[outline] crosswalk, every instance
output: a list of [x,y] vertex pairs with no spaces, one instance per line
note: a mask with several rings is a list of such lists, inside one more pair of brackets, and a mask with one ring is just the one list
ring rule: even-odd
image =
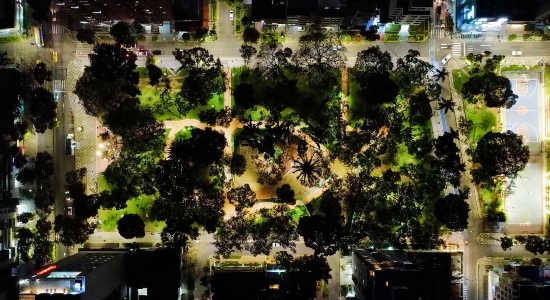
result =
[[88,54],[92,51],[93,47],[93,46],[86,43],[83,43],[77,42],[76,52],[76,56],[79,57],[88,57]]
[[462,43],[453,43],[452,46],[452,57],[456,57],[457,58],[462,57]]
[[54,80],[53,83],[53,87],[54,91],[62,92],[66,91],[66,80],[62,79],[63,80]]
[[434,26],[434,30],[432,30],[433,37],[437,39],[444,38],[446,37],[445,29],[440,27],[441,26]]
[[472,45],[468,45],[466,50],[467,50],[466,56],[467,55],[470,53],[473,53],[474,51],[474,49]]
[[468,289],[466,284],[463,284],[463,299],[466,300],[468,299]]

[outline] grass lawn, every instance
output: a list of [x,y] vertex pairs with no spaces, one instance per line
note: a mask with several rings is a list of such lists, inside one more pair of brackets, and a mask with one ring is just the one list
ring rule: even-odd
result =
[[550,143],[546,142],[546,170],[547,172],[550,171],[550,149],[547,147],[550,146]]
[[112,188],[105,178],[103,174],[99,174],[97,178],[98,186],[98,193],[100,193],[102,191],[110,191]]
[[244,67],[235,67],[237,68],[232,68],[231,73],[232,74],[231,81],[231,89],[233,89],[238,85],[241,83],[241,75],[243,68]]
[[348,116],[348,122],[350,126],[354,127],[354,125],[359,119],[360,114],[357,112],[364,110],[364,103],[361,101],[359,93],[360,91],[360,87],[357,83],[350,80],[349,86],[348,107],[349,105]]
[[290,210],[290,213],[295,223],[298,223],[300,218],[305,215],[309,215],[308,214],[304,205],[298,204],[296,207]]
[[247,110],[244,114],[244,115],[248,120],[248,116],[251,115],[253,121],[257,121],[262,120],[262,112],[263,114],[263,119],[267,118],[269,115],[270,114],[269,111],[262,106],[257,105],[252,109]]
[[398,169],[403,166],[405,165],[412,164],[416,164],[416,161],[413,155],[409,154],[406,146],[404,143],[400,143],[398,146],[397,160],[396,158],[397,163],[394,167],[393,169]]
[[187,127],[181,130],[176,133],[175,138],[181,138],[186,139],[190,138],[192,134],[192,129],[195,127]]
[[461,90],[464,83],[467,82],[469,77],[468,76],[463,70],[453,70],[452,73],[454,83],[453,81],[453,83],[455,90],[459,93],[461,93]]
[[214,94],[212,98],[210,99],[206,105],[202,106],[198,106],[190,111],[189,112],[183,119],[190,118],[195,119],[199,119],[198,116],[199,112],[212,108],[214,108],[218,111],[224,109],[224,95],[222,94]]
[[544,70],[545,80],[545,91],[546,97],[550,96],[550,66],[546,66]]
[[138,214],[145,222],[145,230],[149,232],[160,232],[165,225],[165,223],[151,220],[149,217],[150,212],[154,199],[150,196],[142,195],[127,202],[127,208],[122,210],[115,210],[113,209],[109,210],[99,209],[99,219],[102,221],[98,228],[101,231],[111,232],[116,230],[117,226],[117,221],[125,214]]
[[473,143],[477,143],[487,132],[492,131],[499,131],[496,125],[497,121],[497,116],[484,105],[480,105],[480,108],[474,108],[477,106],[474,104],[470,104],[465,101],[465,111],[467,119],[473,121],[474,127],[470,134],[470,138]]
[[528,69],[529,68],[524,65],[512,65],[508,66],[505,66],[501,67],[501,73],[507,71],[527,71]]
[[140,79],[147,79],[149,78],[148,71],[146,67],[140,67],[136,68],[136,70],[139,74],[140,75]]

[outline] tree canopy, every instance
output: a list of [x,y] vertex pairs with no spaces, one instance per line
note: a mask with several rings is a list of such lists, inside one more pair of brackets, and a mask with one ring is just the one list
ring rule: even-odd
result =
[[109,33],[115,40],[116,44],[135,44],[137,41],[139,36],[145,32],[144,28],[139,22],[135,21],[131,24],[121,21],[112,26]]
[[473,75],[462,87],[462,96],[469,101],[477,99],[483,100],[487,107],[504,107],[509,109],[516,103],[518,96],[513,93],[509,79],[503,76],[499,76],[491,72],[483,72],[485,73]]
[[462,231],[468,227],[468,213],[470,210],[468,203],[466,201],[466,195],[461,193],[457,195],[455,194],[450,194],[444,197],[437,200],[434,210],[434,214],[439,221],[446,225],[447,228],[453,231]]
[[523,143],[522,138],[512,131],[504,132],[489,132],[480,139],[473,153],[472,159],[474,163],[479,165],[471,171],[475,183],[491,183],[498,176],[504,176],[508,178],[514,179],[520,171],[524,169],[529,160],[530,155],[528,147]]
[[201,166],[208,165],[216,161],[220,161],[223,155],[223,152],[226,145],[226,140],[223,134],[208,127],[205,130],[194,128],[191,133],[191,137],[187,138],[177,137],[172,141],[169,150],[170,159],[188,162]]
[[260,32],[254,27],[245,27],[242,34],[243,40],[246,43],[256,44],[260,38]]
[[126,239],[141,238],[145,236],[145,224],[139,215],[135,214],[126,214],[117,221],[117,229],[120,235]]
[[34,90],[30,103],[30,109],[31,121],[33,122],[36,132],[40,133],[44,133],[48,129],[53,129],[55,125],[57,113],[57,103],[54,98],[51,92],[41,87],[39,87]]
[[91,28],[79,28],[77,32],[76,38],[79,42],[86,43],[91,45],[95,44],[95,30]]

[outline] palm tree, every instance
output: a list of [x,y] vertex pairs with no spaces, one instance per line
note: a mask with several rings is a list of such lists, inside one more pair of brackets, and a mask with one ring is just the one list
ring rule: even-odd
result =
[[439,82],[440,78],[443,83],[448,76],[449,76],[449,72],[443,67],[441,70],[437,70],[436,68],[436,74],[434,76],[435,80]]
[[297,177],[300,181],[302,185],[312,186],[316,184],[319,177],[322,173],[322,161],[314,155],[308,158],[306,153],[306,155],[302,156],[298,159],[294,160],[294,169],[293,173],[298,173]]
[[449,132],[453,138],[453,139],[457,139],[458,141],[459,137],[459,132],[453,128],[451,127],[450,126],[450,130]]
[[453,98],[446,100],[448,99],[441,98],[441,102],[439,102],[439,110],[444,109],[444,113],[447,113],[450,109],[450,111],[454,112],[455,103],[454,102],[452,99]]

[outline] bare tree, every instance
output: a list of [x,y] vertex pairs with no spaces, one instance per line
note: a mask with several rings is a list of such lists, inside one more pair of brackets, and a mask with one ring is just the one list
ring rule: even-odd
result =
[[338,36],[334,33],[330,32],[324,32],[319,30],[315,30],[301,37],[299,43],[299,48],[292,58],[293,61],[296,65],[309,74],[321,74],[325,73],[330,69],[338,69],[345,66],[346,58],[345,54],[346,48],[342,46]]
[[282,48],[281,44],[275,43],[264,43],[260,46],[260,50],[257,56],[256,65],[256,69],[264,76],[271,76],[275,78],[283,74],[283,70],[290,65],[290,59],[292,55],[292,50],[289,48]]

